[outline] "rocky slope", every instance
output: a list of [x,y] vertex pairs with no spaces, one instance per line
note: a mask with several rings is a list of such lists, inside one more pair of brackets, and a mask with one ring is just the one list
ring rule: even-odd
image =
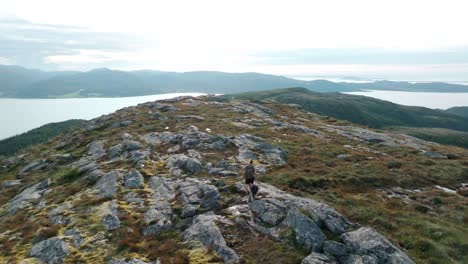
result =
[[[269,102],[228,101],[215,97],[182,98],[142,104],[91,120],[74,132],[60,136],[21,155],[1,160],[0,259],[5,263],[296,263],[400,263],[429,262],[409,241],[400,238],[414,233],[395,234],[395,229],[403,228],[405,223],[398,220],[389,228],[386,221],[374,222],[356,216],[350,210],[361,208],[375,208],[376,204],[356,204],[356,200],[377,199],[386,205],[408,211],[418,206],[427,212],[419,218],[431,223],[438,217],[460,231],[450,240],[454,254],[447,259],[455,264],[467,259],[462,250],[468,245],[462,240],[466,233],[466,190],[460,185],[467,180],[468,154],[466,150],[439,145],[403,135],[382,133],[305,112],[295,105],[285,105]],[[254,159],[262,181],[258,199],[249,203],[243,190],[241,170],[250,159]],[[445,220],[444,211],[439,216],[430,213],[441,209],[424,205],[428,193],[442,194],[441,204],[454,200],[459,212],[450,211],[458,220]],[[406,165],[426,162],[421,168]],[[445,260],[445,248],[438,249]],[[324,203],[329,200],[338,210]],[[441,229],[442,236],[452,235]],[[390,234],[391,241],[381,234]],[[448,175],[434,172],[441,170]]]

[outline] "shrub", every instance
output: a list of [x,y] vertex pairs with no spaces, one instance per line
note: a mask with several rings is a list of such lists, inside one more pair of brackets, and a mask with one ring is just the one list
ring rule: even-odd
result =
[[387,166],[388,169],[400,169],[402,165],[402,163],[398,161],[390,161],[392,162],[388,162],[386,166]]

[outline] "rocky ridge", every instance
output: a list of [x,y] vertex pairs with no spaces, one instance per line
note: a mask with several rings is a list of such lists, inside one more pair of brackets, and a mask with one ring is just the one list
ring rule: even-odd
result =
[[[0,223],[9,230],[1,230],[4,244],[0,249],[0,260],[9,263],[21,262],[68,263],[201,263],[209,262],[242,263],[255,258],[253,251],[245,251],[241,242],[261,237],[269,245],[279,245],[287,251],[293,251],[290,263],[414,263],[404,250],[396,246],[377,231],[354,222],[323,202],[289,193],[266,183],[261,183],[257,200],[247,202],[240,176],[243,167],[251,159],[255,159],[257,171],[266,175],[286,166],[293,157],[282,143],[292,137],[307,137],[325,143],[334,142],[338,136],[354,145],[344,145],[352,154],[337,154],[337,160],[360,162],[354,153],[365,155],[364,161],[388,157],[392,149],[404,149],[413,154],[435,159],[448,159],[447,154],[432,150],[439,145],[403,135],[387,134],[349,125],[329,124],[319,116],[302,111],[296,106],[277,106],[276,110],[264,103],[239,101],[225,102],[212,97],[198,98],[182,97],[176,99],[147,103],[123,109],[87,122],[82,129],[50,142],[37,152],[1,161],[7,172],[2,184],[11,194],[1,207]],[[32,224],[37,229],[26,232],[11,222],[20,219]],[[267,257],[268,263],[281,263],[285,261]],[[209,110],[220,115],[211,117]]]

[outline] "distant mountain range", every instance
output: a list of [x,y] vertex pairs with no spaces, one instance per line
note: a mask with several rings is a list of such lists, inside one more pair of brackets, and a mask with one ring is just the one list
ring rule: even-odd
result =
[[459,107],[446,110],[431,109],[423,107],[407,106],[397,104],[386,101],[364,96],[353,95],[338,93],[317,93],[304,88],[289,88],[287,89],[278,89],[267,91],[251,92],[236,94],[230,94],[223,96],[227,98],[258,100],[273,100],[281,103],[292,104],[298,104],[308,111],[322,115],[344,120],[374,128],[390,129],[415,136],[424,139],[446,144],[468,147],[468,115],[464,116],[468,107]]
[[181,73],[177,72],[167,72],[146,70],[136,71],[121,71],[102,68],[84,72],[64,71],[50,72],[28,69],[17,66],[10,66],[0,65],[0,97],[29,98],[55,98],[78,97],[113,97],[136,96],[165,93],[180,92],[225,93],[270,90],[276,88],[303,87],[316,92],[347,92],[367,90],[381,90],[427,92],[468,92],[468,86],[444,83],[417,83],[385,81],[380,81],[369,83],[357,83],[333,82],[322,80],[305,81],[279,76],[255,73],[229,73],[208,71],[188,72]]

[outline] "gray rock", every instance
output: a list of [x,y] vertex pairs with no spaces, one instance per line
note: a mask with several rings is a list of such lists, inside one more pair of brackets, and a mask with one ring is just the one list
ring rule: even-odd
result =
[[154,145],[158,145],[164,143],[168,143],[175,142],[181,137],[179,134],[175,134],[171,132],[164,132],[160,133],[152,132],[154,133],[145,134],[142,138],[146,143]]
[[124,178],[125,186],[126,187],[131,189],[135,189],[142,188],[143,186],[144,179],[142,175],[138,171],[134,170],[132,170],[126,174]]
[[158,234],[165,231],[171,229],[174,225],[173,221],[174,213],[169,203],[165,201],[160,201],[153,205],[152,205],[148,211],[144,215],[144,219],[146,223],[150,225],[143,229],[143,235],[149,235]]
[[198,180],[189,178],[185,181],[179,183],[179,190],[181,193],[181,199],[184,205],[189,204],[200,205],[202,208],[213,209],[219,206],[219,202],[220,196],[218,191],[216,187]]
[[198,207],[188,203],[184,205],[181,213],[181,217],[184,218],[191,217],[197,214]]
[[192,158],[188,157],[183,154],[174,154],[170,156],[169,156],[166,166],[171,169],[178,169],[182,171],[182,172],[186,174],[193,175],[197,174],[202,170],[202,166],[200,161],[197,159]]
[[27,173],[31,171],[35,171],[39,170],[43,168],[47,165],[47,160],[45,159],[41,159],[43,160],[37,160],[30,163],[23,168],[19,171],[19,174],[23,174]]
[[138,164],[144,164],[145,160],[147,160],[150,155],[150,151],[146,150],[134,150],[129,153],[132,161]]
[[124,195],[124,200],[133,205],[139,206],[143,207],[145,203],[145,199],[138,196],[136,193],[132,192],[129,192]]
[[295,209],[289,211],[286,218],[286,222],[288,226],[294,230],[295,238],[296,242],[304,247],[309,250],[314,251],[320,251],[322,248],[322,246],[326,239],[326,237],[321,230],[314,221],[297,210]]
[[114,146],[110,148],[109,147],[108,153],[109,159],[114,160],[120,158],[120,157],[122,153],[123,148],[122,144],[118,144]]
[[205,119],[205,118],[200,116],[194,115],[178,115],[175,117],[179,120],[184,120],[191,119],[199,121],[204,121]]
[[88,147],[88,155],[89,155],[96,159],[101,157],[105,155],[106,153],[104,149],[104,145],[102,141],[97,140],[90,143]]
[[91,182],[93,183],[100,179],[101,177],[105,175],[106,174],[102,171],[98,169],[92,171],[87,174],[86,175],[86,179]]
[[200,247],[198,246],[212,247],[217,254],[223,259],[224,263],[239,263],[239,257],[235,251],[226,245],[224,238],[221,233],[215,222],[218,217],[211,212],[200,215],[199,215],[194,218],[191,226],[183,232],[183,239],[188,242],[191,247]]
[[22,180],[20,179],[18,180],[8,180],[2,181],[1,185],[3,186],[1,187],[8,188],[14,186],[20,185],[22,182]]
[[216,187],[208,184],[202,183],[203,184],[199,184],[201,192],[202,192],[202,198],[200,206],[203,208],[213,209],[219,206],[219,200],[220,196],[218,191]]
[[223,177],[237,177],[238,175],[238,173],[233,171],[225,170],[223,170],[217,173],[217,174]]
[[264,199],[260,200],[255,200],[250,203],[250,208],[254,214],[262,221],[271,225],[277,225],[283,221],[286,215],[286,210],[285,205],[278,200],[274,199]]
[[137,141],[133,140],[127,140],[129,139],[125,140],[124,140],[122,144],[124,148],[128,151],[132,151],[137,150],[141,148],[141,143]]
[[328,256],[339,258],[340,257],[347,255],[347,249],[345,245],[336,241],[328,240],[323,243],[323,252]]
[[113,259],[108,261],[107,264],[161,264],[160,260],[158,259],[157,261],[153,262],[146,262],[140,259],[134,258],[129,260],[123,259]]
[[371,228],[367,227],[362,227],[357,230],[343,234],[341,237],[345,244],[354,252],[359,255],[366,255],[371,256],[377,259],[379,263],[390,263],[394,264],[398,263],[403,264],[413,264],[414,262],[405,254],[399,249],[390,243],[387,239],[377,232]]
[[67,230],[64,234],[66,236],[71,236],[72,238],[73,245],[76,247],[79,247],[84,241],[84,239],[79,231],[75,228]]
[[118,183],[119,179],[121,178],[121,174],[119,172],[115,171],[110,171],[112,172],[107,173],[98,179],[97,184],[96,182],[95,189],[96,189],[99,196],[103,198],[107,198],[109,199],[114,197],[117,191]]
[[312,252],[314,253],[312,253],[302,260],[301,264],[336,264],[336,262],[332,260],[325,255],[320,253]]
[[286,152],[280,148],[279,147],[275,147],[269,143],[265,142],[264,142],[257,144],[255,147],[256,150],[261,151],[263,152],[267,161],[274,164],[285,164],[286,162]]
[[32,186],[25,189],[20,193],[13,198],[8,202],[9,208],[8,210],[10,214],[14,214],[20,209],[29,206],[31,202],[36,203],[42,198],[49,185],[49,179],[46,179]]
[[68,209],[72,208],[72,206],[70,203],[66,202],[61,205],[49,211],[47,215],[50,221],[55,224],[60,225],[67,225],[70,221],[68,217],[64,215],[65,211]]
[[104,226],[107,230],[113,230],[117,229],[120,225],[120,221],[118,217],[116,215],[112,214],[108,214],[103,217],[102,222]]
[[421,152],[421,155],[431,158],[436,159],[447,159],[449,158],[445,155],[438,152],[430,151],[425,151]]
[[53,237],[48,239],[35,244],[34,244],[29,252],[29,256],[37,258],[47,263],[55,264],[59,264],[63,263],[63,258],[67,256],[70,252],[67,244],[59,238]]
[[153,195],[155,200],[171,200],[175,198],[175,188],[174,186],[175,184],[173,180],[163,177],[151,176],[148,181],[148,185],[154,190],[154,195]]
[[72,164],[73,167],[78,169],[78,172],[81,173],[85,173],[93,171],[97,169],[98,169],[99,165],[93,159],[89,157],[84,157]]
[[357,255],[347,255],[349,256],[344,256],[340,258],[339,259],[340,263],[343,264],[379,264],[379,263],[375,257],[364,255],[363,256]]
[[239,152],[238,156],[238,160],[244,163],[248,163],[251,160],[257,159],[257,155],[251,150],[246,146],[243,146],[239,148],[238,152]]

